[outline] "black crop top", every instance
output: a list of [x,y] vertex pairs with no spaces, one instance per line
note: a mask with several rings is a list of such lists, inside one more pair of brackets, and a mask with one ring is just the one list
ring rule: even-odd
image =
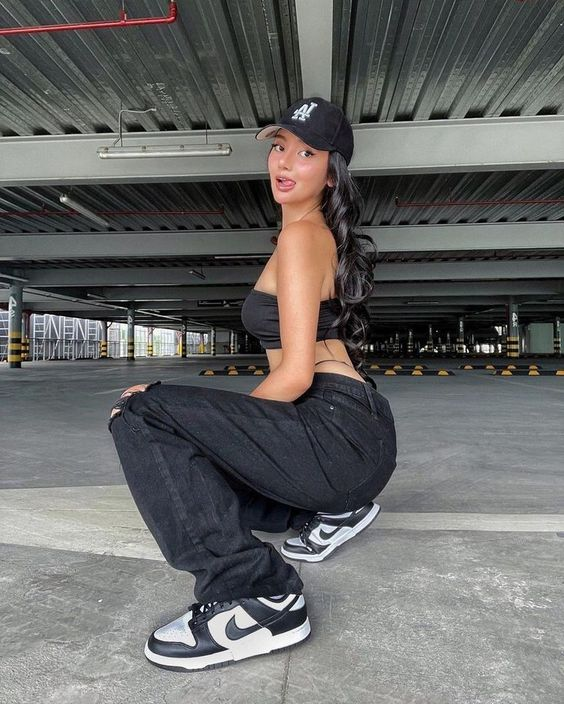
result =
[[[277,296],[253,288],[245,300],[241,309],[241,319],[246,330],[259,339],[261,345],[265,349],[281,347]],[[336,318],[340,309],[339,298],[333,298],[321,301],[319,315],[317,335],[317,341],[325,339],[339,339],[338,328],[330,327]]]

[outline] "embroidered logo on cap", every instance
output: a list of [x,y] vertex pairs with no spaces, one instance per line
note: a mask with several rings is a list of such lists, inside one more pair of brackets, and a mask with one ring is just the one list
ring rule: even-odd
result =
[[304,121],[311,117],[312,112],[318,105],[317,103],[311,102],[308,107],[308,103],[305,103],[299,108],[294,112],[291,119],[296,120]]

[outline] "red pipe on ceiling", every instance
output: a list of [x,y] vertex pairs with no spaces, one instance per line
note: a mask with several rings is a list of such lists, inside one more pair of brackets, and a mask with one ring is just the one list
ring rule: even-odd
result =
[[157,24],[170,24],[176,21],[177,17],[177,2],[174,0],[169,1],[168,15],[163,17],[156,17],[133,19],[127,19],[127,14],[125,9],[121,9],[119,15],[121,19],[112,21],[97,21],[66,24],[50,25],[43,25],[22,27],[6,28],[0,28],[0,36],[7,36],[11,35],[74,30],[98,29]]
[[[170,215],[224,215],[224,208],[217,210],[146,210],[118,211],[91,211],[95,214],[100,216],[107,215],[157,215],[161,214]],[[70,209],[65,211],[57,210],[11,211],[0,211],[0,217],[23,216],[54,216],[81,215],[86,218],[81,212]]]
[[564,204],[564,198],[554,199],[511,199],[456,201],[415,202],[401,202],[397,196],[395,202],[396,207],[402,208],[409,207],[444,207],[455,206],[478,205],[496,205],[519,204]]

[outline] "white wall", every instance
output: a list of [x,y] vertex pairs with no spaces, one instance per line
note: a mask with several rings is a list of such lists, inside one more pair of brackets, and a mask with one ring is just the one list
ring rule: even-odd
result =
[[554,327],[552,323],[531,323],[527,326],[526,333],[526,346],[528,353],[553,353],[553,345]]

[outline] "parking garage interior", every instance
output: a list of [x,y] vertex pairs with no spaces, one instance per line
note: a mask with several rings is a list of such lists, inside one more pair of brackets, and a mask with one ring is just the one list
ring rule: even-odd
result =
[[[213,0],[95,2],[0,0],[0,548],[3,596],[0,615],[6,645],[0,663],[0,699],[12,702],[203,702],[463,704],[556,704],[562,693],[564,486],[562,317],[564,313],[564,4],[558,0]],[[300,647],[220,670],[187,675],[155,670],[138,647],[147,631],[191,601],[191,578],[167,566],[131,499],[106,425],[111,403],[129,385],[154,381],[250,392],[269,370],[263,348],[241,325],[242,304],[274,250],[281,223],[269,180],[266,144],[253,136],[296,99],[317,94],[341,106],[354,127],[355,151],[350,166],[365,202],[361,228],[377,245],[364,369],[392,405],[398,436],[398,467],[379,500],[383,510],[375,523],[326,563],[301,566],[314,634]],[[279,548],[286,536],[263,536]]]

